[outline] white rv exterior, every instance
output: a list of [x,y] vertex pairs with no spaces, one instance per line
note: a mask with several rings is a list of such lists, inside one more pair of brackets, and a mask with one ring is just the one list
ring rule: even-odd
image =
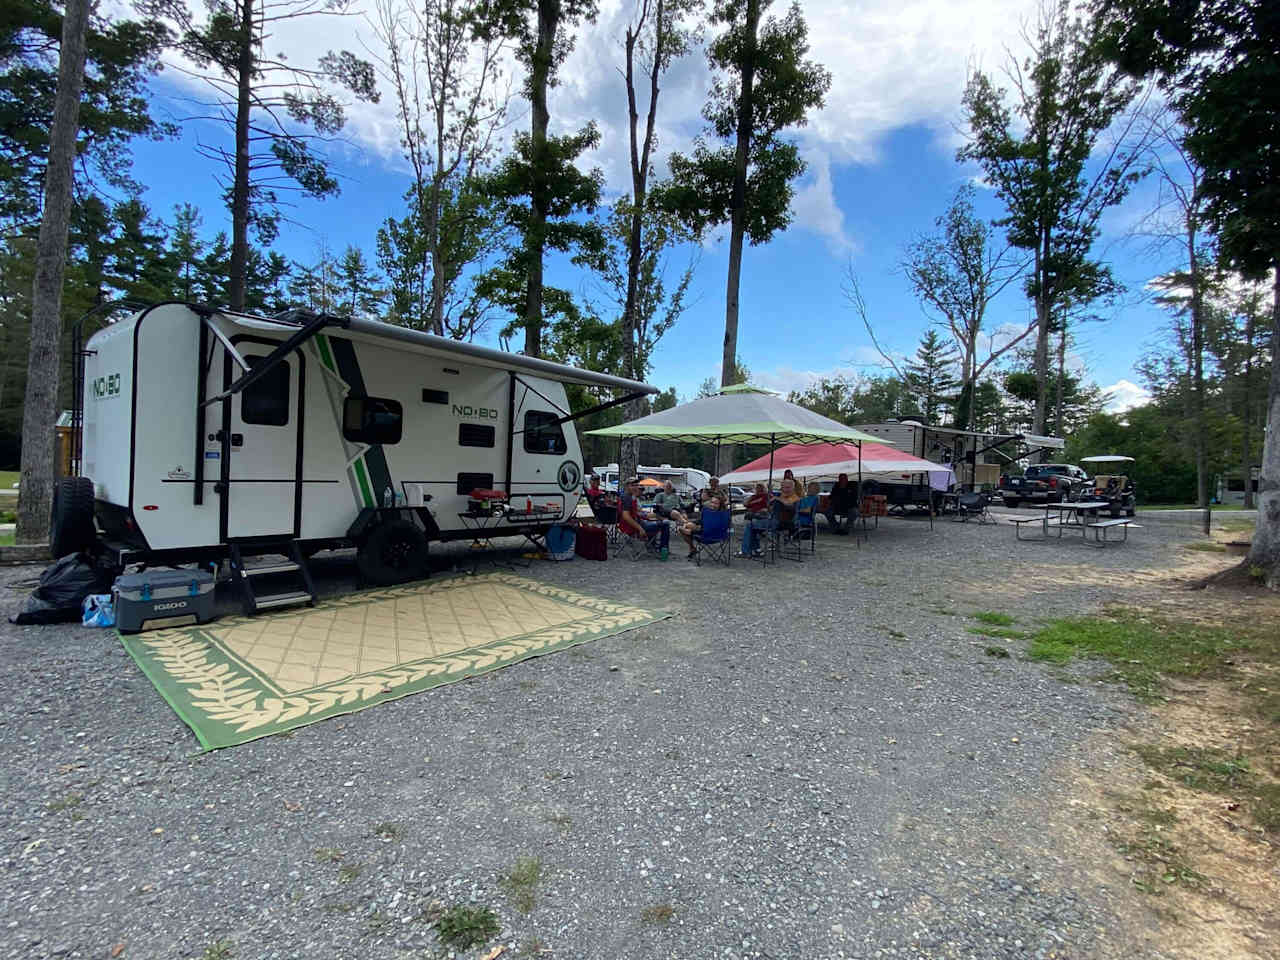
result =
[[127,543],[138,553],[216,548],[234,542],[281,540],[320,544],[347,540],[354,521],[372,509],[426,507],[426,539],[450,539],[473,535],[460,518],[475,487],[506,491],[513,505],[555,506],[543,522],[572,517],[582,486],[582,457],[572,420],[567,422],[566,382],[606,386],[638,394],[657,392],[644,384],[370,321],[327,326],[306,338],[254,383],[218,399],[243,373],[240,358],[251,367],[303,329],[301,322],[256,317],[180,304],[161,304],[101,330],[86,343],[81,471],[93,484],[97,520],[107,539]]
[[[670,480],[678,493],[694,493],[709,486],[711,476],[708,472],[695,468],[672,467],[669,463],[658,466],[637,466],[637,475],[641,478],[650,477],[663,482]],[[617,492],[619,480],[619,466],[616,462],[603,466],[593,467],[592,473],[600,477],[602,489],[611,492]]]
[[980,458],[988,449],[1003,441],[1017,441],[1024,446],[1049,449],[1062,449],[1066,444],[1061,438],[1043,436],[991,434],[940,427],[927,426],[911,420],[856,425],[857,429],[877,437],[882,442],[906,453],[953,467],[959,487],[970,488],[985,481],[974,468],[984,462]]

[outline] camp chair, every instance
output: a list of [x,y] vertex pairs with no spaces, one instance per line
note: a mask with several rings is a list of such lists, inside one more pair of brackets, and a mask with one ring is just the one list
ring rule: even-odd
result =
[[597,498],[594,503],[588,498],[588,504],[596,523],[605,529],[609,545],[616,546],[620,535],[618,526],[619,522],[619,507],[615,504],[605,504],[601,502],[603,498]]
[[627,555],[631,560],[636,561],[647,555],[657,557],[661,554],[658,544],[658,531],[651,533],[626,521],[625,517],[620,517],[617,527],[619,533],[617,546],[620,553]]
[[701,530],[693,534],[694,554],[695,563],[700,567],[703,554],[706,553],[709,559],[722,562],[727,566],[731,566],[732,528],[732,514],[730,510],[713,511],[705,509],[701,512]]
[[[790,526],[780,526],[781,548],[788,559],[803,560],[803,544],[806,540],[810,547],[810,553],[816,554],[816,515],[819,498],[815,496],[804,496],[795,504],[793,518]],[[794,548],[794,558],[785,552]]]
[[794,531],[795,524],[794,515],[795,507],[785,507],[780,500],[771,500],[768,518],[764,519],[763,527],[757,528],[757,542],[758,556],[753,555],[751,559],[761,561],[763,566],[767,566],[771,559],[776,560],[782,547],[783,539]]
[[986,493],[976,492],[960,494],[957,500],[957,510],[952,522],[965,522],[975,517],[980,525],[995,524],[997,520],[989,514],[990,495]]

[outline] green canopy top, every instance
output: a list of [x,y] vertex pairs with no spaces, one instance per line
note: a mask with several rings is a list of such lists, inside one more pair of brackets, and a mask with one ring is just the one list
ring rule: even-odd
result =
[[693,442],[752,443],[773,444],[843,442],[849,443],[878,442],[878,438],[815,413],[762,388],[746,384],[739,384],[724,388],[718,395],[701,398],[630,422],[587,432],[593,436]]

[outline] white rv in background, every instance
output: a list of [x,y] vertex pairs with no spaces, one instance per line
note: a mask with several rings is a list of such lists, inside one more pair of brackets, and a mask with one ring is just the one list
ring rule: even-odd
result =
[[488,532],[515,532],[533,516],[544,526],[573,516],[582,487],[582,458],[564,383],[604,386],[635,396],[657,392],[645,384],[368,320],[299,314],[271,319],[189,304],[165,303],[142,310],[95,333],[81,351],[78,472],[59,487],[54,534],[80,540],[94,532],[83,511],[92,509],[104,544],[120,563],[233,559],[245,553],[281,553],[299,565],[315,550],[354,545],[366,580],[388,582],[425,575],[427,542],[473,537],[476,529],[466,523],[474,489],[506,493],[511,512]]
[[[887,445],[906,453],[953,467],[958,487],[967,490],[979,489],[985,485],[996,486],[1004,464],[1016,459],[1000,448],[1012,443],[1019,448],[1016,458],[1020,459],[1043,449],[1060,450],[1066,446],[1062,438],[1024,434],[999,434],[924,425],[909,419],[857,425],[855,429],[871,434]],[[984,462],[987,455],[1003,462],[999,463]]]
[[[696,468],[674,467],[669,464],[658,466],[638,466],[636,475],[642,479],[648,477],[661,481],[671,481],[677,493],[684,494],[692,494],[709,486],[711,475],[707,472]],[[617,492],[619,480],[619,466],[616,462],[601,466],[593,467],[592,472],[600,477],[602,488],[610,492]]]

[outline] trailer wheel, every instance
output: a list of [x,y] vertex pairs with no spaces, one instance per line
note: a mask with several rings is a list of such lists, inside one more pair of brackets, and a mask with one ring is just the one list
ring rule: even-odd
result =
[[428,546],[425,536],[414,524],[406,520],[393,520],[375,526],[358,549],[356,560],[358,569],[365,580],[375,585],[388,585],[425,578],[429,573]]
[[50,545],[52,556],[59,558],[85,550],[95,543],[97,536],[94,521],[94,488],[91,479],[80,477],[71,477],[59,479],[54,488],[50,532]]

